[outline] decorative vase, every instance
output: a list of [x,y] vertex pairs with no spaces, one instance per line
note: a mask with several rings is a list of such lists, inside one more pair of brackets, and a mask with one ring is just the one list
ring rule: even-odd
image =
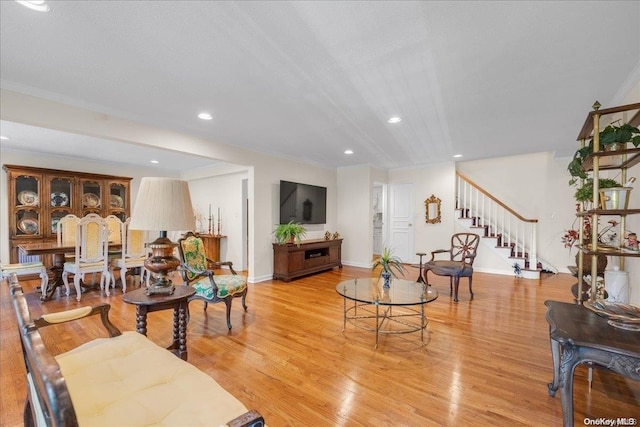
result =
[[[597,254],[597,271],[598,275],[603,275],[605,270],[607,266],[607,256],[603,254]],[[583,270],[584,274],[590,274],[591,270],[591,260],[592,254],[583,254]],[[579,262],[579,254],[576,254],[576,266]]]
[[390,287],[390,281],[391,273],[386,271],[383,271],[381,274],[384,280],[383,285],[383,289],[389,289]]

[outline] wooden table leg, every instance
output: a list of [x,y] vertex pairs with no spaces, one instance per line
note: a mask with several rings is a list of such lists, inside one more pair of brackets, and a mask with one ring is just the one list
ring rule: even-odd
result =
[[187,311],[188,303],[184,302],[179,305],[178,324],[179,353],[179,355],[183,360],[187,360]]
[[65,257],[64,253],[57,253],[53,255],[53,264],[50,270],[53,274],[53,278],[49,283],[47,287],[46,292],[42,292],[41,301],[46,301],[51,300],[56,289],[60,286],[64,286],[64,282],[62,278],[63,269],[64,267]]
[[147,307],[142,305],[136,305],[136,326],[137,332],[145,336],[147,335]]
[[178,304],[174,309],[173,324],[173,343],[166,349],[173,351],[177,356],[186,361],[188,357],[186,335],[187,337],[187,310],[188,304],[183,302]]

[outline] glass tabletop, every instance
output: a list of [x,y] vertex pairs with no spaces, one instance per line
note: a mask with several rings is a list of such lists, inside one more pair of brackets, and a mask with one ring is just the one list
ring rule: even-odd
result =
[[437,290],[418,282],[408,280],[392,278],[389,289],[383,289],[383,279],[367,278],[357,278],[341,282],[336,287],[337,293],[346,298],[359,302],[384,305],[413,305],[424,304],[435,300],[438,296]]

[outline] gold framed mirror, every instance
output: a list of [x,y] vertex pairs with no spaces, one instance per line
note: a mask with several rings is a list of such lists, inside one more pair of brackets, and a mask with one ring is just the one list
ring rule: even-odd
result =
[[441,199],[436,197],[432,194],[430,197],[425,200],[425,207],[426,223],[433,224],[441,222]]

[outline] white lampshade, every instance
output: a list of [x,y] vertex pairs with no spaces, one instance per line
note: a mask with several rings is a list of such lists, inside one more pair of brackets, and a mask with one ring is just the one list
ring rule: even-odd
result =
[[140,186],[134,207],[129,228],[136,230],[161,231],[186,231],[195,229],[195,220],[187,181],[160,177],[143,177]]

